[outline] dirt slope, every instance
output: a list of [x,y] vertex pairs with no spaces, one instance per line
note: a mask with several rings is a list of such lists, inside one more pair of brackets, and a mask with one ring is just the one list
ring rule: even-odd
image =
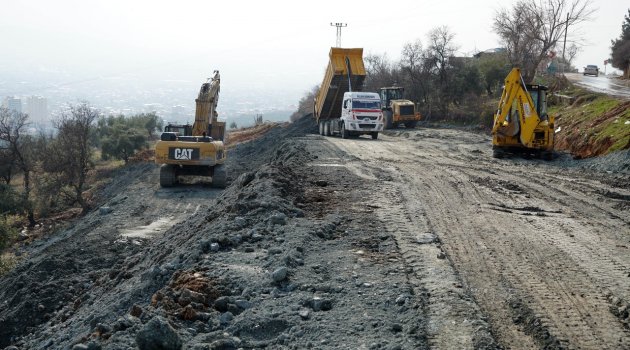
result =
[[488,137],[455,130],[424,129],[388,133],[378,140],[326,138],[316,135],[310,119],[272,129],[258,140],[237,146],[229,152],[230,186],[222,192],[199,184],[164,190],[157,185],[157,168],[150,164],[135,165],[121,172],[107,189],[105,205],[54,238],[21,249],[23,260],[14,272],[0,279],[0,347],[15,349],[225,349],[248,348],[297,349],[438,349],[555,348],[612,349],[629,348],[628,306],[630,299],[630,190],[628,153],[581,163],[563,156],[555,162],[492,158]]

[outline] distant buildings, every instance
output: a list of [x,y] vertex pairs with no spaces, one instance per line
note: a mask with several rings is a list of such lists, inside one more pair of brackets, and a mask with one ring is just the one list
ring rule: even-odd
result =
[[47,99],[40,96],[28,96],[24,101],[22,98],[15,96],[4,97],[2,106],[10,110],[19,113],[25,113],[29,115],[31,121],[37,123],[43,123],[48,121],[48,112]]
[[48,114],[47,99],[43,97],[39,96],[30,96],[26,98],[25,112],[30,116],[31,120],[37,123],[42,123],[48,121]]
[[10,110],[18,113],[22,113],[22,102],[20,98],[16,96],[12,96],[8,97],[5,97],[2,106]]

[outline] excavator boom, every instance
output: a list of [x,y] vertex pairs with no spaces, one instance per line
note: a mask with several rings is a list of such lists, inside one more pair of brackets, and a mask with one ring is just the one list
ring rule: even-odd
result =
[[219,71],[215,69],[213,77],[208,79],[208,81],[201,86],[197,99],[195,100],[196,104],[195,120],[192,132],[193,136],[207,136],[211,135],[212,125],[217,123],[217,114],[216,109],[218,102],[220,87],[220,78]]

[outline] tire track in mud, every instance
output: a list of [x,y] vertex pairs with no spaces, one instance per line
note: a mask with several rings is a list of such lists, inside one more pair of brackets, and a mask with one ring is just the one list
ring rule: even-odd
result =
[[[627,223],[613,208],[590,197],[589,193],[605,190],[605,186],[583,178],[577,179],[587,187],[577,190],[573,182],[567,180],[568,174],[558,181],[548,165],[486,161],[484,152],[475,152],[475,148],[445,146],[434,138],[428,141],[411,137],[408,144],[400,138],[395,146],[392,138],[384,137],[388,150],[379,149],[377,144],[365,151],[348,144],[337,145],[374,167],[396,167],[397,183],[405,183],[398,196],[426,211],[427,221],[443,242],[443,247],[477,300],[489,317],[502,346],[521,348],[536,348],[540,347],[601,349],[630,348],[630,334],[621,322],[626,316],[621,310],[630,290],[628,278],[630,260],[621,240],[628,237]],[[494,180],[499,186],[482,186],[473,180],[481,178]],[[515,184],[513,188],[504,188],[504,184]],[[461,139],[453,138],[448,142],[461,142]],[[396,208],[397,203],[386,202]],[[464,155],[451,152],[469,152]],[[385,197],[397,198],[394,194]]]
[[[483,349],[496,347],[494,339],[490,333],[488,325],[475,302],[467,292],[448,258],[442,250],[439,240],[427,221],[426,214],[414,207],[408,208],[403,201],[395,201],[402,198],[402,191],[399,187],[400,181],[394,183],[381,181],[380,191],[375,191],[371,202],[380,204],[376,213],[383,225],[395,240],[405,264],[407,275],[416,297],[426,298],[425,314],[428,318],[424,326],[429,345],[435,349]],[[352,171],[365,178],[367,173],[371,179],[398,177],[393,166],[384,166],[379,162],[355,162],[345,163],[346,167]],[[374,153],[378,158],[387,156],[388,151]],[[362,149],[366,145],[359,144]]]
[[382,207],[377,214],[397,243],[407,267],[408,277],[413,287],[416,295],[425,295],[427,299],[426,313],[428,320],[425,327],[430,346],[435,349],[478,348],[489,348],[494,342],[487,329],[487,325],[482,319],[477,306],[466,294],[461,281],[441,249],[437,236],[433,233],[425,220],[426,216],[422,212],[412,218],[406,207],[392,199],[401,197],[400,191],[396,189],[385,187],[375,199]]

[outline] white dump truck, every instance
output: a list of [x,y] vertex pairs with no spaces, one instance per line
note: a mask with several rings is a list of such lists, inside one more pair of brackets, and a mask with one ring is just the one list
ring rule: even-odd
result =
[[368,134],[374,139],[378,139],[378,133],[383,130],[384,125],[379,94],[374,92],[361,92],[366,74],[362,57],[363,48],[330,48],[330,60],[324,78],[314,102],[314,115],[321,135],[330,136],[338,134],[343,138]]

